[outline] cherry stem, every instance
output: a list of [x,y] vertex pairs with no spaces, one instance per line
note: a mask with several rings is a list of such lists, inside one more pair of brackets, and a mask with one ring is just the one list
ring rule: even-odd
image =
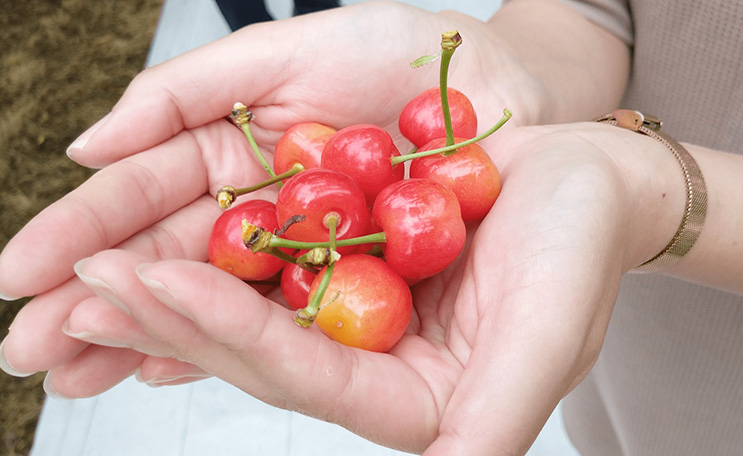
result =
[[[313,242],[295,241],[273,235],[268,242],[268,247],[286,248],[304,250],[319,247],[330,248],[330,242]],[[337,239],[335,242],[336,247],[341,247],[367,244],[386,243],[386,237],[384,231],[376,233],[352,238],[344,239]]]
[[[260,150],[254,138],[250,127],[250,123],[254,118],[253,112],[252,114],[243,103],[238,102],[233,105],[231,117],[234,123],[242,130],[250,145],[254,153],[270,176],[275,177],[276,175]],[[282,186],[279,181],[279,186]]]
[[452,145],[434,149],[412,153],[406,155],[390,157],[392,164],[395,165],[412,159],[424,157],[447,152],[475,143],[491,135],[505,124],[512,116],[511,110],[505,109],[503,117],[492,127],[488,130],[473,138]]
[[[295,315],[295,321],[299,326],[306,327],[310,326],[314,321],[319,310],[322,301],[326,292],[334,270],[335,261],[333,261],[327,266],[321,280],[315,292],[307,306],[303,309],[299,309]],[[325,221],[329,229],[329,247],[331,254],[331,261],[332,259],[332,253],[335,252],[336,240],[336,230],[339,219],[338,214],[332,213],[325,217]]]
[[245,195],[269,186],[275,183],[279,183],[283,180],[293,176],[304,170],[304,167],[298,163],[293,165],[291,169],[283,173],[274,176],[267,180],[249,187],[240,188],[236,188],[232,186],[225,186],[220,189],[216,196],[216,198],[222,208],[229,208],[238,196]]
[[451,31],[445,32],[442,35],[441,47],[442,49],[440,67],[440,81],[439,85],[444,122],[446,135],[446,145],[450,146],[455,143],[447,91],[448,81],[448,71],[451,59],[457,47],[461,44],[462,40],[461,35],[455,30]]

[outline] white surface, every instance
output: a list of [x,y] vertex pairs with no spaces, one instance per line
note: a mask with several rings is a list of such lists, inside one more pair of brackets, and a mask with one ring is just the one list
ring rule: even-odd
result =
[[407,454],[382,447],[360,438],[341,427],[266,405],[232,386],[217,379],[211,379],[175,387],[152,388],[129,379],[108,392],[90,399],[66,400],[48,399],[45,403],[31,456],[149,456],[252,455],[281,456],[347,455],[394,456]]
[[[29,456],[198,456],[202,455],[329,456],[401,456],[409,454],[382,447],[361,438],[338,426],[264,404],[232,386],[218,379],[210,379],[186,385],[153,389],[131,378],[105,393],[89,399],[67,400],[47,399],[40,418],[35,443]],[[578,456],[564,435],[559,409],[550,419],[527,456]]]
[[[392,456],[405,454],[373,444],[340,427],[266,405],[234,387],[216,379],[175,387],[153,389],[129,379],[106,393],[93,398],[69,401],[47,400],[38,424],[35,443],[30,456],[129,456],[254,455],[277,456]],[[216,4],[209,0],[166,0],[147,63],[150,66],[226,35],[230,31]],[[559,407],[548,422],[527,456],[578,456],[564,433]],[[435,11],[452,7],[483,18],[489,17],[500,5],[500,1],[459,0],[455,2],[412,0],[408,2]],[[290,2],[283,0],[270,0],[268,7],[279,18],[289,16],[292,7]]]

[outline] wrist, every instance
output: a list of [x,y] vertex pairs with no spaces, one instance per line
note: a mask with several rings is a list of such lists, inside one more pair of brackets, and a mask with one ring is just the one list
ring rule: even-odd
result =
[[[627,254],[625,268],[630,270],[642,265],[647,270],[664,269],[669,263],[668,249],[681,231],[682,224],[686,223],[687,207],[689,203],[687,190],[688,183],[676,157],[667,144],[647,135],[614,126],[605,126],[615,131],[607,132],[615,137],[609,145],[605,146],[604,150],[617,166],[627,186],[629,207],[627,222]],[[653,265],[645,264],[653,259]]]

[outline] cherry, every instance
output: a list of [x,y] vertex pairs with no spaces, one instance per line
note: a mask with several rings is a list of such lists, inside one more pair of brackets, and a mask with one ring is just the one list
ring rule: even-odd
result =
[[265,280],[271,278],[281,270],[286,263],[282,260],[267,253],[253,253],[245,247],[242,237],[242,221],[246,220],[251,223],[269,230],[273,230],[278,228],[276,217],[276,207],[272,202],[261,200],[251,200],[235,206],[221,214],[213,226],[208,245],[208,256],[210,263],[219,268],[230,273],[243,280]]
[[391,157],[400,157],[400,153],[389,134],[383,129],[375,125],[364,124],[350,126],[340,130],[330,138],[323,150],[321,164],[323,168],[336,170],[349,176],[357,182],[364,193],[367,203],[371,207],[378,193],[385,187],[393,182],[402,180],[404,176],[404,166],[391,163]]
[[285,266],[281,273],[280,286],[282,293],[287,303],[291,309],[298,310],[305,307],[308,302],[308,297],[311,286],[317,274],[314,273],[295,264],[290,263]]
[[[493,205],[500,192],[501,186],[498,169],[489,156],[476,142],[457,149],[456,153],[429,155],[411,160],[410,171],[410,177],[434,180],[443,184],[452,190],[459,200],[463,220],[467,223],[480,220],[485,217]],[[438,138],[421,147],[420,152],[445,147],[446,138]],[[457,143],[461,141],[460,137],[456,139]]]
[[[279,192],[276,205],[278,221],[283,225],[296,216],[304,217],[303,221],[291,224],[286,230],[284,237],[297,241],[314,242],[327,241],[329,237],[328,216],[337,215],[337,239],[356,237],[366,234],[370,225],[370,215],[364,196],[356,182],[345,174],[324,168],[314,168],[300,173],[289,179]],[[338,250],[342,254],[356,251],[358,247],[354,246]]]
[[[434,139],[446,137],[446,128],[441,99],[441,90],[437,87],[425,91],[409,102],[402,110],[398,123],[401,134],[419,148],[425,145]],[[461,92],[452,88],[447,88],[453,135],[465,139],[473,138],[477,133],[477,117],[473,106],[469,99]]]
[[[372,351],[385,352],[391,349],[401,338],[409,324],[412,313],[412,297],[411,292],[405,281],[382,260],[371,255],[358,254],[345,256],[335,262],[331,277],[320,303],[315,322],[328,337],[345,345]],[[328,268],[324,268],[316,277],[309,292],[308,303],[320,285]]]
[[462,219],[460,205],[455,194],[443,184],[428,179],[407,179],[392,184],[380,192],[372,210],[373,221],[384,233],[386,242],[383,246],[384,256],[391,268],[412,284],[442,271],[455,260],[464,247],[466,232],[465,224]]
[[276,144],[273,162],[274,172],[280,174],[289,170],[296,164],[300,164],[306,169],[320,167],[322,152],[326,142],[337,132],[334,128],[315,122],[302,122],[291,127],[285,132]]

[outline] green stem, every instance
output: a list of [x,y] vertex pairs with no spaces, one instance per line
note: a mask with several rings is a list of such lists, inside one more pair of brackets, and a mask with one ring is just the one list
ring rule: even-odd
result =
[[[334,270],[335,263],[331,262],[326,268],[324,274],[318,287],[306,308],[298,310],[295,316],[295,322],[302,327],[306,327],[312,324],[319,310],[320,305],[326,292]],[[336,230],[338,221],[338,217],[336,213],[330,213],[326,218],[326,222],[329,229],[329,246],[331,254],[335,252],[336,242]]]
[[455,143],[448,97],[448,72],[451,59],[457,47],[461,44],[462,40],[458,32],[455,29],[454,31],[443,32],[441,46],[442,49],[440,67],[440,81],[439,86],[446,137],[446,146],[450,146]]
[[232,186],[225,186],[220,189],[216,197],[220,207],[227,208],[231,206],[235,199],[239,196],[251,193],[271,185],[275,183],[279,183],[283,180],[294,176],[305,169],[302,165],[297,163],[289,170],[260,183],[248,187],[240,188],[236,188]]
[[500,128],[512,117],[512,112],[505,108],[503,117],[492,127],[488,130],[473,138],[445,147],[418,152],[400,156],[395,156],[391,157],[392,164],[395,165],[403,162],[409,160],[447,152],[475,143],[491,135]]
[[[248,141],[254,153],[270,176],[275,177],[276,175],[260,150],[250,128],[250,122],[253,120],[254,116],[243,103],[238,102],[233,105],[231,117],[234,123],[241,129]],[[281,186],[280,181],[277,185]]]
[[335,264],[334,263],[327,266],[316,291],[307,307],[298,310],[295,315],[294,320],[297,325],[306,328],[311,326],[316,318],[319,308],[332,276]]
[[[303,250],[318,247],[330,247],[330,242],[311,242],[295,241],[276,236],[272,236],[269,242],[269,247],[286,248]],[[358,237],[345,239],[339,239],[335,241],[336,247],[342,247],[356,245],[379,243],[383,243],[386,242],[385,232],[376,233]]]
[[329,248],[332,252],[336,250],[336,246],[337,238],[336,240],[337,230],[338,217],[337,213],[334,213],[326,218],[326,222],[329,230]]
[[[269,254],[288,263],[296,264],[301,267],[303,266],[297,263],[297,258],[284,252],[278,248],[272,247],[272,248],[260,251]],[[314,272],[310,267],[306,269],[310,270]]]
[[455,142],[448,98],[447,83],[447,79],[449,64],[454,51],[453,49],[451,50],[444,50],[442,53],[440,75],[440,92],[446,137],[446,145],[451,147]]
[[252,134],[250,127],[250,122],[245,123],[240,125],[240,127],[247,139],[254,153],[257,157],[271,178],[277,176],[271,167],[260,150]]

